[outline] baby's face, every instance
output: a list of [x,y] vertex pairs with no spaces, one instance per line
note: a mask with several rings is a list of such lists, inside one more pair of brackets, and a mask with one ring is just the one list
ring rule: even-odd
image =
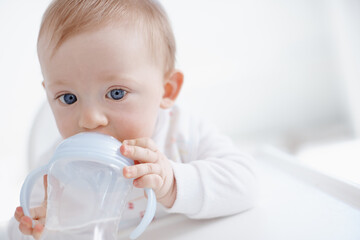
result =
[[146,45],[137,32],[121,27],[108,27],[95,31],[78,34],[64,42],[52,58],[40,40],[39,47],[39,57],[44,79],[44,85],[51,108],[55,117],[58,128],[62,136],[66,138],[80,132],[98,132],[110,135],[121,141],[142,137],[150,137],[153,133],[164,92],[164,73],[159,64],[155,64]]

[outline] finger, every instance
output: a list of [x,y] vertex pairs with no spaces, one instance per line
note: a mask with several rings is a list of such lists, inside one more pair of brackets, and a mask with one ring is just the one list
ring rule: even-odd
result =
[[40,239],[42,233],[44,228],[44,225],[39,223],[35,225],[33,230],[32,234],[35,239]]
[[134,180],[133,185],[138,188],[149,188],[156,189],[160,188],[163,184],[163,180],[161,177],[161,176],[154,174],[149,174],[151,175],[146,175],[142,177],[138,178]]
[[136,146],[144,148],[147,148],[153,151],[157,151],[158,149],[155,143],[152,139],[148,138],[137,138],[139,139],[125,140],[124,139],[123,144],[127,145]]
[[33,230],[32,227],[32,221],[29,217],[25,216],[23,216],[20,221],[19,228],[19,229],[22,233],[27,235],[31,235]]
[[22,207],[18,206],[20,207],[17,207],[15,212],[14,215],[15,219],[19,222],[20,222],[22,216],[23,218],[24,214]]
[[20,222],[19,227],[20,232],[24,234],[25,235],[31,235],[32,233],[32,229],[28,227],[24,224]]
[[123,171],[123,175],[127,178],[138,178],[145,175],[151,174],[162,175],[162,169],[159,164],[147,163],[143,164],[141,164],[125,167],[124,167]]
[[159,157],[159,153],[153,151],[149,149],[136,146],[132,146],[124,144],[124,145],[121,146],[120,150],[123,155],[131,159],[139,161],[141,163],[154,163],[158,161]]
[[46,203],[47,199],[47,190],[48,184],[47,179],[48,175],[47,174],[43,176],[43,181],[45,192],[44,200]]
[[40,219],[46,217],[46,208],[43,206],[38,206],[40,207],[31,208],[30,211],[30,215],[31,215],[33,219]]

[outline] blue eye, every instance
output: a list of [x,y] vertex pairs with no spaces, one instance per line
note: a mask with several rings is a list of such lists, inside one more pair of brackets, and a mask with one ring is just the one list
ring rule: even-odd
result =
[[109,91],[106,96],[109,98],[116,100],[120,100],[121,99],[126,95],[126,91],[121,89],[114,89],[110,91]]
[[61,98],[59,98],[62,103],[70,105],[76,102],[77,100],[76,96],[73,94],[64,94],[59,97]]

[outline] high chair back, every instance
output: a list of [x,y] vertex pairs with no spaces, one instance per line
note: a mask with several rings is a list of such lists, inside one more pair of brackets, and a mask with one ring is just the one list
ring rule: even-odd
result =
[[27,170],[32,170],[40,164],[39,161],[43,155],[56,145],[61,139],[60,133],[58,132],[55,120],[52,113],[49,105],[47,101],[45,101],[40,108],[34,120],[30,133],[28,147],[28,165],[29,169]]

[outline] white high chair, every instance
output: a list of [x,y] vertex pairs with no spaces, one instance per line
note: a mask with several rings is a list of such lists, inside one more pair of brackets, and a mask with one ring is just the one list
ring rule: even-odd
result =
[[57,129],[55,120],[49,105],[47,101],[45,101],[40,108],[34,120],[34,122],[30,131],[30,134],[28,146],[28,164],[29,170],[31,170],[38,166],[40,157],[44,154],[50,149],[54,147],[55,144],[59,142],[61,138],[60,134]]

